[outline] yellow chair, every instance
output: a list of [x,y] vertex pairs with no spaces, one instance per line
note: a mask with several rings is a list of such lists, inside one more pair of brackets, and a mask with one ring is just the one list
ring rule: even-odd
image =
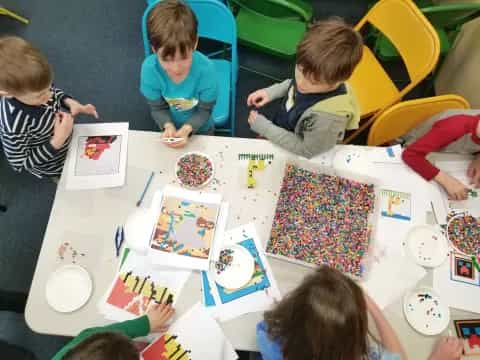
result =
[[9,10],[2,6],[0,6],[0,15],[5,15],[17,20],[25,24],[29,24],[29,20]]
[[393,140],[405,134],[422,122],[436,114],[449,109],[466,109],[470,108],[469,103],[462,96],[448,94],[444,95],[405,101],[398,103],[379,113],[368,134],[368,145],[373,146],[381,145]]
[[440,42],[436,31],[415,4],[410,0],[381,0],[374,5],[355,27],[358,32],[368,23],[376,28],[394,44],[404,63],[410,79],[409,83],[399,90],[370,49],[364,45],[363,58],[348,81],[353,88],[358,99],[362,118],[371,116],[368,120],[364,121],[358,129],[343,142],[347,144],[369,125],[374,122],[379,111],[397,102],[429,74],[434,68],[439,58]]

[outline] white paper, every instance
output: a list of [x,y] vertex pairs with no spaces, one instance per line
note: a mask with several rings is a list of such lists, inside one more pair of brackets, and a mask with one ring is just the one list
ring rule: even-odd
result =
[[425,269],[415,263],[407,257],[383,249],[374,255],[370,264],[371,268],[366,279],[362,280],[360,284],[375,301],[381,309],[383,309],[394,302],[399,298],[407,291],[415,287],[418,282],[426,275]]
[[434,270],[433,277],[433,285],[434,289],[448,306],[462,310],[480,313],[480,303],[479,299],[480,293],[480,284],[475,285],[463,282],[452,280],[451,271],[451,259],[452,253],[450,253],[447,260],[439,267]]
[[[133,319],[144,314],[141,308],[138,315],[111,304],[107,302],[107,300],[117,282],[118,277],[120,273],[126,273],[132,270],[133,276],[148,276],[148,281],[144,282],[139,282],[138,287],[139,291],[132,292],[132,298],[129,303],[133,304],[143,300],[146,295],[141,293],[141,288],[149,285],[142,285],[142,283],[147,284],[149,280],[163,287],[168,288],[168,291],[175,294],[173,304],[175,304],[183,287],[191,274],[191,270],[182,270],[163,267],[164,268],[155,267],[149,262],[148,257],[140,255],[130,250],[125,261],[121,266],[116,274],[112,283],[105,294],[100,300],[98,304],[98,309],[107,319],[120,321]],[[162,302],[166,303],[166,295]]]
[[128,136],[129,123],[97,123],[93,124],[76,124],[73,129],[72,139],[63,172],[63,177],[66,177],[66,190],[93,189],[122,186],[125,182],[127,158]]
[[207,274],[210,289],[210,293],[213,297],[215,301],[215,305],[207,308],[211,315],[220,321],[227,321],[247,313],[264,311],[270,308],[273,303],[281,299],[281,295],[269,264],[261,246],[260,240],[256,231],[254,223],[249,224],[224,232],[223,246],[233,245],[247,239],[253,239],[261,261],[266,273],[266,275],[270,283],[270,287],[265,290],[258,291],[241,297],[226,303],[222,304],[212,272],[214,268]]
[[[152,262],[159,265],[183,268],[203,270],[207,270],[212,259],[215,248],[215,242],[222,237],[223,232],[226,225],[228,206],[221,206],[221,194],[209,193],[187,190],[171,186],[167,186],[163,189],[162,202],[165,197],[169,196],[192,201],[219,205],[218,210],[215,227],[215,231],[212,242],[210,245],[209,258],[200,258],[189,256],[180,255],[155,249],[150,246],[148,250],[148,255]],[[161,203],[153,206],[158,210],[156,220],[160,213]]]
[[371,161],[375,163],[394,163],[398,164],[402,163],[401,155],[403,151],[400,144],[392,146],[384,147],[373,147],[368,151],[368,155]]
[[[170,336],[177,336],[174,340],[181,349],[181,352],[188,352],[189,359],[194,360],[233,360],[238,359],[238,356],[229,340],[225,336],[222,330],[218,324],[198,302],[191,309],[172,324],[165,334],[160,336],[158,340],[161,341],[163,336],[170,338]],[[144,353],[148,352],[149,348],[155,347],[155,341],[142,351],[142,359]]]

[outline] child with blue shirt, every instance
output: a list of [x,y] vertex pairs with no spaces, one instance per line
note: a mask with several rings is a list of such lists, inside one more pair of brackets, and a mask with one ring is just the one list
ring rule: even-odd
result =
[[[264,314],[264,320],[257,325],[257,345],[264,360],[287,360],[298,359],[335,360],[339,359],[352,360],[407,360],[405,352],[397,336],[377,305],[354,281],[336,270],[324,265],[305,278],[303,282],[272,309]],[[462,342],[457,338],[445,337],[438,342],[428,360],[459,360],[462,352]],[[374,339],[369,333],[369,313],[379,334],[379,339]]]
[[217,79],[213,63],[204,55],[195,50],[198,42],[197,29],[198,25],[196,17],[192,10],[183,2],[175,0],[168,0],[159,2],[149,13],[147,23],[148,38],[154,53],[144,60],[141,71],[141,83],[140,88],[150,107],[151,115],[163,133],[162,137],[166,138],[175,137],[183,140],[165,145],[176,148],[186,146],[190,134],[214,134],[214,123],[211,114],[217,98]]

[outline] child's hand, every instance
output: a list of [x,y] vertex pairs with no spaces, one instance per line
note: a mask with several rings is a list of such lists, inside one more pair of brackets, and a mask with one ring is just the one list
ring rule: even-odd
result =
[[171,304],[156,304],[147,312],[148,320],[149,318],[150,328],[151,332],[163,332],[167,330],[168,326],[166,323],[171,319],[175,311]]
[[440,171],[434,179],[445,189],[449,196],[450,200],[466,200],[468,196],[468,187],[458,180],[444,172]]
[[75,116],[81,113],[94,116],[97,120],[98,118],[98,114],[95,107],[91,104],[82,105],[82,104],[73,99],[69,98],[65,100],[66,106],[67,104],[70,109],[71,115]]
[[188,124],[185,124],[178,130],[174,133],[173,137],[180,138],[183,140],[172,143],[169,143],[166,145],[172,148],[181,148],[185,146],[188,142],[189,134],[193,131],[192,127]]
[[467,175],[469,179],[471,184],[476,188],[480,187],[480,156],[477,156],[469,165],[467,172]]
[[54,133],[50,142],[52,146],[56,149],[60,149],[65,143],[68,138],[72,132],[73,126],[73,122],[74,122],[73,118],[70,114],[63,112],[59,112],[55,114],[54,121]]
[[255,121],[258,114],[258,112],[254,110],[251,110],[249,114],[248,121],[249,125],[253,125]]
[[463,350],[463,341],[455,337],[441,337],[437,342],[428,360],[458,360],[461,358]]
[[174,124],[170,122],[169,122],[164,125],[164,130],[162,134],[162,137],[165,138],[175,137],[175,133],[177,132],[176,128]]
[[270,100],[267,91],[264,89],[260,89],[250,94],[247,99],[247,105],[250,106],[261,107],[268,103]]

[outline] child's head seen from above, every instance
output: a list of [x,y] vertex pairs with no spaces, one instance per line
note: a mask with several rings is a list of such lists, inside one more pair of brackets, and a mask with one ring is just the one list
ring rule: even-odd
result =
[[187,76],[190,70],[192,63],[192,56],[198,41],[197,31],[198,25],[197,19],[191,8],[182,1],[172,0],[159,1],[160,2],[152,8],[148,16],[147,23],[147,28],[148,36],[152,49],[157,56],[160,64],[172,81],[176,83],[182,82]]
[[330,19],[316,22],[309,27],[302,40],[297,47],[297,55],[295,73],[295,77],[298,90],[303,93],[321,93],[334,89],[349,78],[360,61],[362,56],[363,46],[362,36],[349,25],[339,18],[330,18]]

